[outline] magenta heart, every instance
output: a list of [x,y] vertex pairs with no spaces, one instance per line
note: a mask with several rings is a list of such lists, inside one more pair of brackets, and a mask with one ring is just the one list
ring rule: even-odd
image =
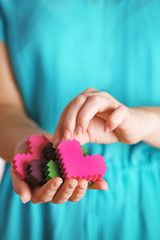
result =
[[43,154],[42,150],[49,141],[49,139],[48,139],[43,135],[41,136],[37,135],[35,136],[33,135],[29,137],[26,142],[27,146],[28,153],[32,154],[33,158],[36,159],[43,159]]
[[60,164],[61,171],[63,175],[63,178],[68,179],[68,178],[85,179],[88,181],[93,180],[91,181],[101,180],[105,173],[107,169],[105,165],[104,157],[99,154],[90,156],[88,155],[84,156],[82,151],[82,147],[81,147],[79,142],[74,139],[75,140],[66,140],[68,141],[62,140],[62,141],[58,146],[56,150],[58,160]]
[[42,151],[43,149],[49,141],[43,134],[42,136],[36,135],[38,136],[31,135],[26,142],[28,153],[26,154],[18,154],[13,158],[12,162],[12,166],[14,170],[14,172],[21,180],[26,179],[27,175],[27,173],[26,168],[32,159],[42,159],[43,161],[43,153]]

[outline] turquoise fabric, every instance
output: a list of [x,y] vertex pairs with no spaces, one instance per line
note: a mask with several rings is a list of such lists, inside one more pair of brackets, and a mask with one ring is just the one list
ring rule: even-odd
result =
[[[92,87],[108,92],[120,101],[128,106],[160,106],[160,69],[159,65],[160,47],[160,0],[84,0],[78,1],[68,0],[0,0],[0,27],[0,38],[6,40],[15,77],[26,107],[27,113],[42,127],[49,132],[53,133],[61,113],[68,102],[87,87]],[[155,240],[160,239],[160,150],[141,142],[132,146],[119,143],[109,145],[91,144],[86,145],[90,153],[104,155],[108,168],[105,178],[110,188],[108,192],[88,190],[84,198],[79,203],[67,203],[60,205],[55,205],[50,203],[38,205],[30,203],[23,205],[13,190],[9,173],[10,164],[6,165],[5,173],[0,189],[0,231],[2,240],[14,239],[19,240],[41,240],[46,239],[62,240],[66,239],[75,240],[139,240]]]
[[0,40],[4,42],[5,42],[5,38],[4,27],[4,22],[2,18],[1,5],[0,8]]

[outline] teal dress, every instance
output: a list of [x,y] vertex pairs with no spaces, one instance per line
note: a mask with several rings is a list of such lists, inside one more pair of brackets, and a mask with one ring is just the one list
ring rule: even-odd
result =
[[[79,1],[67,0],[0,0],[0,39],[5,42],[8,48],[16,82],[23,98],[28,115],[33,119],[43,128],[53,134],[60,115],[67,103],[86,88],[91,87],[108,92],[114,97],[127,106],[160,106],[160,69],[159,65],[160,49],[160,0],[83,0]],[[82,200],[76,203],[69,202],[59,205],[48,203],[37,205],[30,203],[23,205],[18,195],[14,194],[9,171],[10,165],[6,164],[4,176],[0,188],[0,239],[5,240],[13,239],[18,240],[62,240],[66,239],[73,240],[156,240],[160,239],[160,150],[141,142],[135,145],[130,145],[118,143],[108,145],[88,144],[89,153],[102,154],[105,158],[108,168],[104,178],[108,183],[110,188],[108,192],[92,190],[88,190]]]

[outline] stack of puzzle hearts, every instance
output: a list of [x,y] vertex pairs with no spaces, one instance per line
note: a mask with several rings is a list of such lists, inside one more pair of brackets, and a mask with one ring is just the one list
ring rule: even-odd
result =
[[28,153],[26,154],[18,154],[13,158],[12,162],[12,166],[16,175],[22,180],[26,180],[30,184],[35,187],[39,185],[40,187],[52,178],[56,177],[60,177],[65,180],[69,178],[81,179],[85,179],[89,182],[92,181],[101,180],[105,173],[107,169],[105,165],[104,157],[98,154],[96,155],[88,155],[86,150],[78,141],[74,140],[62,140],[56,149],[54,149],[52,144],[44,135],[40,136],[38,135],[36,136],[32,135],[26,142]]

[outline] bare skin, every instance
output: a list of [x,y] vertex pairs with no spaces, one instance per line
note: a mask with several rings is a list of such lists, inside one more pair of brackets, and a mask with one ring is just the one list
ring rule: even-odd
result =
[[[81,93],[67,105],[61,115],[54,134],[53,137],[41,129],[26,115],[22,99],[14,81],[14,79],[7,55],[7,50],[4,44],[0,41],[0,129],[0,153],[2,157],[11,162],[12,157],[18,152],[23,153],[25,150],[25,141],[27,137],[33,134],[45,134],[53,143],[55,148],[63,138],[68,139],[77,139],[83,144],[89,142],[107,144],[116,142],[120,142],[128,144],[135,144],[141,141],[143,141],[155,147],[160,148],[160,107],[147,107],[129,108],[118,101],[106,92],[100,92],[95,89],[90,88]],[[16,193],[20,195],[23,202],[27,202],[31,200],[34,203],[51,202],[59,204],[68,201],[79,201],[85,194],[87,187],[87,182],[83,180],[78,181],[74,179],[68,179],[62,186],[62,178],[56,178],[52,179],[42,187],[36,189],[33,193],[30,189],[26,182],[19,180],[13,173],[11,167],[11,175],[14,189]],[[90,186],[91,189],[107,190],[109,185],[103,180],[99,181]]]
[[62,138],[68,139],[72,139],[74,138],[81,141],[82,144],[89,142],[96,143],[108,144],[118,142],[129,144],[135,144],[141,141],[143,141],[155,147],[160,148],[160,107],[144,107],[130,108],[124,105],[118,101],[106,92],[101,92],[93,88],[89,88],[82,92],[68,104],[64,110],[61,115],[54,134],[53,141],[54,146],[56,147],[58,143],[62,140]]
[[[23,102],[20,93],[17,88],[8,55],[7,48],[4,43],[0,40],[0,134],[0,156],[4,158],[7,162],[11,162],[13,157],[17,152],[22,153],[26,151],[25,140],[33,134],[37,134],[41,135],[43,134],[51,140],[53,137],[42,129],[31,119],[27,116]],[[70,179],[66,181],[62,184],[63,180],[60,178],[54,178],[49,181],[41,188],[36,188],[33,192],[25,181],[22,181],[12,172],[12,165],[10,171],[14,190],[21,198],[24,203],[31,201],[36,204],[46,202],[52,202],[58,204],[63,203],[67,201],[77,202],[83,197],[87,189],[88,182],[83,179],[78,181],[75,179]],[[93,183],[90,189],[108,190],[108,184],[104,180]]]

